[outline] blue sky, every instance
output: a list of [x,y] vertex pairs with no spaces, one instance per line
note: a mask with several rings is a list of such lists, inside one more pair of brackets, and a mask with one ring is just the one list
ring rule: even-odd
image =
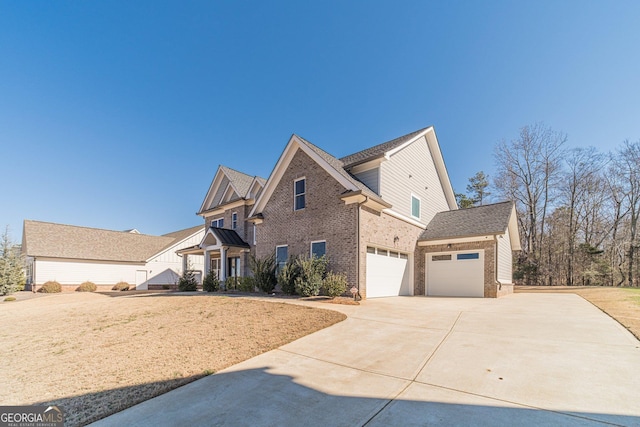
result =
[[23,218],[119,230],[134,228],[148,234],[161,234],[201,223],[196,214],[219,164],[267,177],[292,133],[300,135],[338,157],[434,124],[454,189],[464,191],[469,177],[479,170],[493,173],[493,147],[498,140],[515,138],[520,127],[538,122],[567,133],[569,146],[594,146],[603,151],[615,149],[624,139],[640,140],[640,1],[323,1],[319,2],[174,1],[0,1],[0,141],[3,184],[0,225],[9,225],[15,240],[20,239]]

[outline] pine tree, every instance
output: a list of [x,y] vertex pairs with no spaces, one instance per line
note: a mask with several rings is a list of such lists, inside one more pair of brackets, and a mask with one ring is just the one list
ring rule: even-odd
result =
[[8,227],[6,227],[0,241],[0,295],[6,295],[24,289],[25,282],[24,267],[23,259],[21,255],[19,246],[12,243],[9,233]]
[[492,194],[485,189],[489,186],[488,176],[483,173],[483,171],[479,171],[472,177],[468,179],[469,183],[466,188],[468,194],[472,195],[470,197],[474,205],[483,205],[486,198]]

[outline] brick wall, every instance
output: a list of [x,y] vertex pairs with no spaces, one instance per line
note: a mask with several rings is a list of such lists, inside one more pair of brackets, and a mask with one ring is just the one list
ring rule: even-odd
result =
[[[264,222],[257,226],[257,238],[256,253],[258,257],[274,254],[277,245],[288,245],[289,256],[310,254],[310,242],[320,240],[326,240],[326,248],[331,270],[346,273],[350,286],[357,284],[357,204],[345,205],[340,198],[345,189],[320,166],[302,151],[298,150],[263,210]],[[306,206],[303,210],[294,211],[294,180],[306,177]]]
[[[367,246],[371,246],[392,249],[410,254],[409,261],[413,261],[414,266],[414,272],[417,271],[417,264],[419,260],[414,254],[417,240],[423,229],[394,217],[385,213],[379,213],[369,208],[362,206],[360,209],[360,248],[359,267],[360,293],[363,298],[366,298],[366,252]],[[414,273],[414,294],[419,294],[415,291],[418,285],[419,276]]]

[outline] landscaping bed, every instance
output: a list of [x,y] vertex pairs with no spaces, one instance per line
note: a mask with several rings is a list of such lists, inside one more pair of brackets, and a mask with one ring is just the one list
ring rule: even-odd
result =
[[0,370],[3,385],[0,389],[0,405],[50,404],[61,405],[67,413],[67,426],[83,425],[124,409],[138,403],[319,330],[343,320],[345,316],[338,312],[282,303],[198,294],[194,295],[148,294],[112,298],[105,294],[87,293],[64,293],[2,304],[0,310],[0,321],[5,326],[0,333],[0,352],[3,361]]
[[537,292],[560,293],[573,293],[581,296],[599,308],[620,323],[640,340],[640,288],[593,287],[563,286],[515,286],[515,292]]

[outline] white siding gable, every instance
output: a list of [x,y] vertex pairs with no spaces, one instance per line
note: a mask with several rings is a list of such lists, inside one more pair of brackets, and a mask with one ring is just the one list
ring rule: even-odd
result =
[[449,210],[444,191],[437,172],[432,155],[427,144],[425,137],[423,136],[403,149],[390,156],[388,160],[383,162],[380,166],[380,196],[386,201],[392,204],[391,210],[410,218],[411,214],[411,196],[413,192],[421,201],[421,209],[419,221],[425,224],[429,223],[436,213]]
[[498,264],[497,268],[498,272],[498,281],[504,284],[512,284],[512,254],[509,231],[507,227],[506,233],[502,236],[498,236],[497,243],[498,241]]
[[379,182],[379,174],[380,170],[377,166],[375,168],[354,174],[354,176],[368,187],[373,191],[378,194],[380,189]]

